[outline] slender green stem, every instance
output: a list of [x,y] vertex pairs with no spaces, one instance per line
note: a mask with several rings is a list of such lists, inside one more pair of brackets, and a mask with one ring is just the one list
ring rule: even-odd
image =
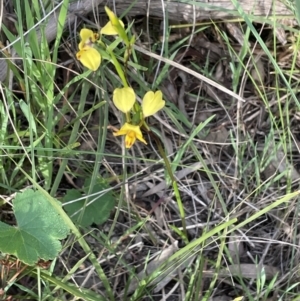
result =
[[[177,182],[173,174],[171,166],[169,161],[162,146],[162,144],[159,138],[155,133],[150,130],[148,132],[155,140],[157,144],[159,153],[160,153],[165,163],[166,167],[166,169],[171,179],[176,199],[179,209],[180,216],[182,222],[183,232],[186,238],[187,238],[187,232],[185,219],[185,215],[181,198],[178,187]],[[145,121],[144,124],[145,126]]]
[[120,64],[114,54],[113,51],[112,52],[108,46],[107,48],[108,53],[109,51],[109,55],[110,55],[117,72],[122,82],[124,87],[128,87],[128,84],[124,73]]

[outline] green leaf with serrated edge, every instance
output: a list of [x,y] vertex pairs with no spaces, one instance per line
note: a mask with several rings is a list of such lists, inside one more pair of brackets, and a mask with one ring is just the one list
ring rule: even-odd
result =
[[[74,223],[78,224],[84,227],[91,225],[93,223],[98,224],[102,224],[108,219],[109,215],[115,204],[114,197],[111,191],[106,192],[105,194],[101,194],[101,191],[108,189],[110,187],[105,182],[97,183],[93,188],[90,193],[91,197],[90,195],[86,203],[86,198],[81,199],[81,195],[78,190],[72,189],[67,191],[67,193],[62,201],[66,202],[75,201],[67,205],[64,208]],[[86,188],[84,190],[87,194],[89,187],[90,179],[86,179],[84,187]],[[85,212],[82,215],[82,210]],[[85,203],[86,207],[84,209]]]
[[6,253],[14,255],[23,262],[28,265],[34,265],[39,259],[48,260],[54,259],[58,254],[61,249],[61,244],[59,240],[63,239],[69,234],[69,229],[62,219],[44,196],[39,191],[35,191],[28,189],[21,193],[18,193],[13,202],[13,210],[15,214],[16,222],[16,226],[10,226],[0,221],[0,251]]

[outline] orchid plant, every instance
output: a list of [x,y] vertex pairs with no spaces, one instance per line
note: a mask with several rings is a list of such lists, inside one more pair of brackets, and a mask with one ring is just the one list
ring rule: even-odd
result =
[[[161,91],[149,91],[144,95],[141,106],[136,99],[136,94],[134,90],[127,81],[124,71],[131,54],[131,49],[135,42],[134,35],[130,40],[127,34],[122,21],[107,7],[104,8],[109,18],[109,22],[100,30],[100,34],[94,32],[88,29],[82,29],[80,33],[81,40],[78,46],[79,50],[76,55],[78,60],[88,69],[95,71],[99,68],[101,61],[100,47],[105,47],[105,56],[114,64],[123,86],[115,89],[114,88],[112,100],[117,109],[124,114],[126,120],[119,130],[115,130],[114,136],[125,136],[125,148],[130,149],[137,140],[147,145],[147,143],[143,135],[144,130],[148,131],[155,140],[157,144],[158,150],[164,160],[166,168],[171,180],[174,190],[179,208],[183,208],[177,183],[172,171],[170,163],[163,149],[161,141],[150,129],[145,120],[148,117],[155,114],[165,106],[165,102]],[[105,45],[101,40],[101,35],[117,35],[126,47],[124,54],[124,69],[121,66],[110,47]],[[183,233],[187,239],[184,209],[180,211],[183,228]]]
[[[123,86],[114,90],[113,95],[113,102],[118,110],[125,114],[126,122],[122,125],[120,129],[115,132],[114,136],[125,135],[125,147],[130,149],[137,139],[138,140],[146,145],[147,143],[143,136],[141,128],[148,130],[150,130],[145,120],[145,118],[155,114],[165,106],[165,102],[161,91],[149,91],[145,94],[141,106],[136,100],[136,95],[134,90],[129,85],[122,69],[118,61],[109,47],[105,47],[116,68],[122,82]],[[124,23],[107,7],[104,8],[109,18],[109,22],[100,30],[100,34],[95,33],[91,30],[83,28],[80,32],[80,36],[81,40],[78,46],[79,50],[76,55],[77,59],[87,68],[95,72],[100,66],[102,57],[99,51],[98,47],[104,43],[100,40],[102,35],[118,35],[126,46],[125,56],[124,59],[126,64],[131,52],[131,48],[134,43],[134,37],[130,40],[124,28]]]

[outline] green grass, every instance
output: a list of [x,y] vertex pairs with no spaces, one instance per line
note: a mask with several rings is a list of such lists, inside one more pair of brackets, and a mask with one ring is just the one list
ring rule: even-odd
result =
[[[299,300],[298,196],[299,143],[298,58],[299,40],[294,28],[284,25],[287,44],[281,45],[276,34],[280,25],[279,18],[273,15],[265,19],[246,14],[234,0],[236,22],[213,20],[184,30],[173,24],[166,13],[161,32],[155,32],[156,19],[131,19],[130,9],[126,12],[125,27],[139,35],[126,68],[126,79],[134,89],[139,103],[147,91],[161,89],[167,102],[165,108],[148,121],[153,134],[144,134],[148,146],[138,142],[129,150],[125,149],[122,138],[113,136],[113,128],[119,128],[125,119],[112,103],[112,92],[123,83],[111,61],[103,59],[100,69],[95,72],[88,71],[80,65],[75,56],[81,27],[97,28],[107,21],[102,9],[96,19],[92,11],[88,16],[93,25],[79,19],[77,24],[64,28],[69,0],[64,0],[58,19],[58,31],[55,41],[46,41],[44,25],[37,29],[33,26],[54,8],[48,1],[35,2],[13,1],[16,36],[6,26],[2,29],[10,43],[8,59],[10,74],[1,84],[0,123],[1,222],[14,226],[16,218],[12,211],[15,195],[29,188],[40,191],[71,231],[63,241],[59,254],[49,262],[46,270],[37,265],[28,267],[11,254],[0,253],[1,284],[0,299],[27,300],[165,300],[209,300],[226,297],[230,300]],[[107,191],[112,191],[114,207],[105,223],[81,227],[79,219],[71,219],[65,212],[64,198],[71,190],[76,192],[73,202],[83,202],[79,217],[86,214],[88,206]],[[112,37],[102,37],[123,67],[125,46]],[[104,206],[98,205],[95,215],[104,216]],[[107,190],[94,191],[101,182]],[[89,187],[81,188],[88,178]],[[0,232],[0,239],[4,239],[5,232]],[[157,143],[161,140],[162,152]],[[62,201],[62,207],[54,200]]]

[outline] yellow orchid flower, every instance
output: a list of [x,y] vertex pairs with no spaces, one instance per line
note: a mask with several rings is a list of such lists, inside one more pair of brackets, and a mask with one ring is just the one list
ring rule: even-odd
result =
[[95,49],[89,46],[84,46],[76,55],[77,58],[84,66],[93,71],[96,71],[99,67],[101,63],[101,57],[99,52]]
[[101,63],[101,56],[99,52],[95,49],[94,50],[93,46],[96,41],[98,36],[92,30],[86,29],[85,28],[80,31],[80,34],[81,40],[78,46],[79,50],[76,54],[77,59],[81,62],[84,66],[93,71],[96,71],[99,67]]
[[135,103],[136,97],[134,90],[130,87],[125,87],[123,88],[116,88],[113,93],[113,101],[115,105],[118,109],[124,113],[126,113],[130,111]]
[[162,97],[162,92],[159,90],[154,93],[153,91],[148,91],[145,95],[142,102],[142,109],[144,117],[147,117],[153,115],[163,108],[165,106],[165,102]]
[[125,135],[125,147],[130,149],[135,142],[136,140],[137,139],[145,144],[147,144],[148,143],[144,140],[140,127],[138,126],[127,123],[125,123],[121,128],[120,130],[112,134],[115,136]]

